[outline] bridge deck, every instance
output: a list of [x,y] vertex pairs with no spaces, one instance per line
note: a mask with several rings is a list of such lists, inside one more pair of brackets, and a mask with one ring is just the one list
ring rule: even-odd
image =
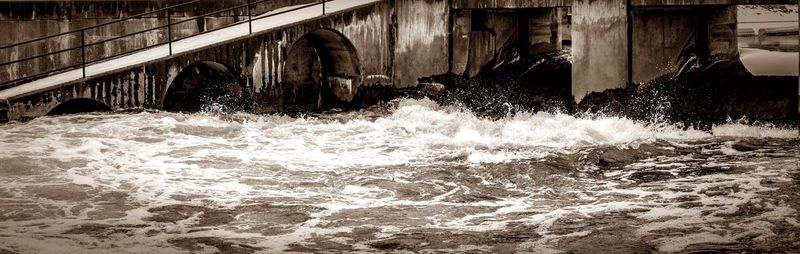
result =
[[741,5],[764,4],[798,4],[797,0],[632,0],[630,5],[637,6],[686,6],[709,5]]
[[[457,9],[485,9],[530,8],[541,8],[564,7],[569,7],[573,5],[573,0],[452,0],[452,8]],[[631,0],[631,6],[687,6],[710,5],[740,5],[763,4],[797,4],[797,0]]]
[[[173,42],[172,47],[173,55],[195,50],[245,37],[249,35],[248,23],[244,23],[235,25],[207,33]],[[141,64],[155,60],[169,57],[169,45],[162,45],[149,49],[101,62],[91,64],[86,66],[86,76],[90,77]],[[83,73],[81,69],[76,69],[40,79],[14,87],[0,91],[0,101],[26,95],[79,80],[83,78]],[[323,10],[321,5],[317,5],[253,21],[252,26],[253,33],[265,31],[287,25],[293,24],[323,16]],[[325,13],[330,14],[378,2],[384,0],[333,0],[325,5]],[[261,16],[266,16],[299,6],[291,6],[268,12]]]

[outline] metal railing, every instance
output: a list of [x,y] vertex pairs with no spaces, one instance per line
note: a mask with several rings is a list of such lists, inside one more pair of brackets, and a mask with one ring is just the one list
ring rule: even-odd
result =
[[[0,89],[12,87],[22,83],[69,70],[82,69],[82,77],[85,78],[87,65],[126,55],[159,46],[168,45],[169,57],[173,54],[173,42],[193,37],[218,30],[242,24],[247,23],[250,36],[253,32],[253,22],[261,19],[322,5],[322,16],[326,15],[326,2],[332,0],[321,0],[293,8],[254,17],[252,11],[257,5],[271,0],[246,0],[246,3],[196,16],[190,16],[176,22],[172,22],[174,10],[186,6],[200,2],[202,0],[191,0],[191,1],[159,9],[80,29],[52,35],[0,47],[0,51],[16,47],[23,47],[64,36],[79,35],[81,45],[25,57],[8,62],[0,63],[0,69],[10,70],[10,65],[18,64],[68,52],[80,52],[80,63],[68,64],[62,66],[55,64],[51,67],[31,74],[16,78],[11,77],[11,79],[0,83]],[[140,30],[93,42],[87,43],[86,36],[88,30],[119,24],[126,21],[150,15],[158,15],[166,12],[167,24]],[[120,52],[108,56],[104,55],[93,59],[87,59],[86,47],[93,47],[137,35],[164,29],[166,29],[167,37],[166,41],[159,41],[154,44],[131,49],[124,49]],[[233,22],[226,25],[207,30],[200,30],[196,33],[176,39],[173,35],[173,27],[189,22],[195,22],[200,19],[228,12],[232,12],[246,8],[247,20]]]

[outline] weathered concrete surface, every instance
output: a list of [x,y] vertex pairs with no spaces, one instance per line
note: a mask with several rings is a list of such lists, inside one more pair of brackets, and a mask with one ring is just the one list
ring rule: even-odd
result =
[[687,9],[666,10],[662,9],[644,9],[633,11],[633,63],[632,67],[634,83],[644,83],[668,73],[675,71],[693,52],[694,41],[696,29],[695,11]]
[[682,5],[686,6],[709,5],[724,5],[733,4],[733,0],[631,0],[631,5],[634,6],[677,6]]
[[522,8],[541,8],[564,7],[568,7],[572,5],[573,0],[452,0],[452,9],[499,9]]
[[508,46],[512,47],[520,42],[519,33],[520,28],[517,14],[512,12],[500,12],[472,11],[471,31],[469,35],[469,57],[467,74],[471,77],[475,76],[483,69],[485,65],[499,57],[501,53],[500,49]]
[[736,33],[736,7],[728,5],[702,7],[690,9],[669,7],[665,8],[635,8],[632,12],[633,27],[632,66],[633,83],[646,83],[663,75],[677,71],[692,57],[697,57],[701,63],[707,63],[724,60],[734,60],[738,55],[738,42]]
[[737,8],[734,6],[722,6],[709,10],[708,9],[709,15],[708,21],[709,31],[709,53],[710,61],[727,60],[733,59],[738,56],[737,23]]
[[448,72],[448,21],[449,9],[446,0],[395,0],[396,19],[397,23],[396,38],[396,45],[394,49],[394,54],[393,81],[396,86],[401,87],[417,84],[416,78],[440,74]]
[[631,6],[677,6],[681,5],[686,6],[711,5],[740,5],[763,4],[793,4],[797,3],[793,0],[631,0]]
[[[0,2],[0,27],[9,28],[8,32],[0,34],[0,46],[9,45],[51,35],[73,31],[156,10],[188,1],[128,0],[124,1],[46,1],[24,2]],[[192,20],[172,27],[173,40],[247,19],[246,9],[238,9],[201,18],[196,17],[219,10],[245,4],[246,0],[224,1],[203,0],[199,3],[177,8],[171,14],[173,23],[185,20]],[[80,63],[82,54],[78,48],[58,54],[5,66],[0,73],[0,82],[11,80]],[[92,28],[85,31],[86,44],[90,44],[151,28],[167,25],[167,12],[160,12],[129,19],[119,23]],[[160,43],[167,42],[167,29],[163,28],[96,45],[86,49],[86,60],[91,61]],[[0,49],[0,64],[33,56],[81,46],[81,34],[76,32],[35,43],[11,48]],[[313,0],[281,0],[265,2],[254,7],[251,11],[254,16],[277,8],[305,3],[313,2]]]
[[25,119],[44,115],[59,104],[75,98],[90,98],[104,103],[116,111],[135,108],[160,108],[164,105],[163,97],[179,72],[187,66],[200,61],[209,61],[224,65],[231,73],[242,77],[256,102],[253,110],[259,113],[284,110],[283,92],[284,68],[288,53],[298,39],[312,32],[322,29],[327,29],[338,32],[351,43],[359,62],[358,69],[359,77],[353,77],[360,82],[351,84],[351,91],[355,92],[364,80],[370,80],[374,83],[385,84],[391,83],[392,60],[391,26],[386,25],[392,19],[394,10],[391,2],[382,2],[299,24],[281,28],[231,42],[177,55],[80,81],[65,84],[48,90],[9,99],[8,120]]
[[577,0],[573,3],[572,34],[573,66],[572,89],[575,100],[579,101],[588,93],[623,87],[628,83],[627,7],[624,1],[612,0]]
[[452,41],[452,51],[450,56],[452,61],[451,72],[457,74],[465,74],[469,61],[470,43],[472,28],[472,14],[471,10],[454,10],[453,16]]
[[[520,8],[538,8],[561,7],[571,7],[577,1],[571,0],[453,0],[453,9],[497,9]],[[794,0],[631,0],[631,6],[689,6],[712,5],[740,5],[763,4],[795,4]]]
[[529,33],[528,31],[529,54],[536,54],[556,51],[563,48],[562,42],[566,40],[571,40],[570,36],[570,24],[568,18],[569,11],[568,8],[550,8],[546,9],[539,9],[530,11],[527,18]]
[[[339,106],[356,105],[373,101],[380,96],[381,85],[393,85],[401,87],[416,84],[417,78],[448,72],[447,55],[447,21],[448,9],[445,1],[419,1],[398,0],[385,1],[261,33],[250,37],[164,58],[85,80],[68,83],[47,90],[8,99],[8,120],[26,119],[46,114],[57,105],[75,98],[89,98],[106,104],[115,111],[139,108],[163,108],[165,94],[180,72],[194,63],[205,61],[223,66],[233,74],[240,77],[254,103],[252,110],[257,113],[282,111],[293,108],[292,103],[308,105],[311,101],[287,100],[287,91],[294,90],[289,79],[326,83],[319,95],[335,98],[337,102],[323,104]],[[318,36],[310,43],[300,39],[322,29],[338,36]],[[298,67],[313,68],[321,68],[315,72],[296,72]],[[287,69],[287,63],[291,63],[295,71]],[[313,49],[317,56],[307,54]]]
[[541,9],[509,10],[454,10],[452,58],[453,64],[451,72],[458,75],[465,74],[469,77],[474,77],[491,63],[496,63],[513,59],[515,55],[530,55],[553,52],[562,49],[562,41],[566,32],[569,28],[567,17],[567,11],[563,8],[543,8]]

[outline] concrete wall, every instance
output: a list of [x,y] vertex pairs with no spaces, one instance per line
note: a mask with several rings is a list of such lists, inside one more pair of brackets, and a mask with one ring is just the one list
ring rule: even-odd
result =
[[452,66],[452,74],[465,74],[471,77],[476,75],[486,66],[504,55],[509,57],[513,51],[519,54],[538,54],[562,49],[562,40],[566,39],[564,35],[569,28],[567,21],[567,10],[563,8],[544,8],[540,9],[519,9],[485,10],[468,9],[462,10],[454,10]]
[[631,5],[634,6],[687,6],[710,5],[724,5],[731,4],[734,2],[731,0],[631,0]]
[[[277,30],[258,37],[259,43],[255,48],[253,63],[249,63],[242,75],[248,77],[252,77],[252,85],[256,100],[260,103],[257,112],[272,112],[284,110],[283,83],[286,78],[285,66],[289,53],[302,36],[319,29],[329,29],[339,32],[352,43],[358,59],[360,76],[350,89],[354,93],[363,85],[388,85],[392,84],[394,62],[392,58],[394,51],[392,26],[388,24],[394,15],[393,3],[387,1],[348,12],[335,15],[323,19],[315,20]],[[342,97],[351,97],[355,94],[349,94]]]
[[466,73],[469,61],[470,49],[470,42],[472,30],[472,10],[456,10],[453,14],[452,43],[452,49],[451,57],[452,61],[451,72],[457,74],[462,74]]
[[633,11],[633,66],[633,83],[645,83],[668,73],[675,72],[694,51],[696,24],[696,11],[689,9],[642,9]]
[[[255,112],[272,112],[284,110],[282,82],[284,78],[284,68],[288,52],[294,43],[308,33],[322,29],[329,29],[341,33],[352,43],[359,59],[359,80],[375,80],[385,84],[390,84],[391,78],[393,49],[391,26],[387,25],[394,15],[393,4],[387,1],[350,11],[332,15],[300,24],[281,28],[231,42],[176,55],[144,64],[113,71],[104,75],[59,85],[46,90],[9,99],[8,118],[12,120],[26,119],[43,115],[60,103],[76,98],[90,98],[106,104],[115,111],[136,108],[162,108],[164,95],[178,74],[187,66],[200,61],[210,61],[225,65],[233,74],[241,76],[245,80],[256,103]],[[356,89],[361,84],[354,84]]]
[[447,0],[394,0],[397,25],[397,29],[395,33],[396,38],[394,52],[393,83],[400,88],[417,84],[417,78],[446,73],[448,69],[448,20],[449,10]]
[[708,20],[709,32],[710,61],[723,60],[728,60],[736,58],[738,56],[737,23],[737,10],[736,6],[719,6],[709,10],[709,16]]
[[624,87],[628,82],[628,53],[627,30],[627,8],[625,1],[615,0],[575,0],[573,4],[572,29],[573,73],[572,79],[573,89],[573,95],[578,102],[587,94],[593,92],[599,92],[609,89]]
[[[340,89],[335,91],[337,96],[352,98],[354,103],[369,101],[368,96],[352,94],[376,85],[406,86],[416,83],[417,78],[447,72],[447,21],[448,9],[445,1],[420,1],[399,0],[385,1],[344,12],[265,32],[231,42],[175,55],[130,68],[113,71],[105,75],[59,85],[42,91],[9,98],[8,118],[12,120],[25,119],[43,115],[60,103],[76,98],[90,98],[106,104],[115,111],[136,108],[161,108],[165,94],[175,78],[184,68],[199,61],[211,61],[224,65],[233,73],[240,76],[245,80],[256,103],[255,112],[275,112],[287,109],[284,85],[287,59],[296,42],[305,35],[321,29],[327,29],[338,32],[352,44],[358,63],[358,76],[351,80],[356,82],[346,84],[351,95]],[[429,12],[420,15],[420,8],[429,8]]]
[[568,8],[548,8],[544,9],[538,9],[529,11],[527,15],[529,43],[529,54],[536,54],[555,51],[563,48],[562,41],[566,40],[570,40],[570,25],[567,16],[569,12]]
[[689,6],[712,5],[740,5],[763,4],[796,4],[795,0],[631,0],[631,5],[634,6]]
[[572,6],[572,0],[453,0],[452,3],[454,9],[503,9],[526,8],[541,8],[564,7]]
[[489,63],[500,55],[501,48],[514,47],[519,41],[518,34],[519,24],[516,12],[500,12],[472,11],[472,29],[469,40],[469,57],[467,74],[471,77],[476,75]]
[[699,8],[662,7],[658,8],[636,8],[632,11],[633,19],[633,63],[632,67],[634,83],[645,83],[666,74],[676,71],[692,56],[702,57],[702,61],[708,63],[720,60],[732,60],[738,56],[736,29],[736,8],[732,6],[711,6]]
[[[145,0],[127,0],[123,1],[45,1],[23,2],[0,2],[0,27],[8,28],[7,32],[0,33],[0,46],[12,44],[101,24],[179,4],[187,1]],[[173,27],[173,39],[179,39],[206,30],[247,19],[245,8],[222,13],[200,19],[193,17],[243,4],[246,0],[219,1],[204,0],[199,3],[176,8],[172,14],[173,22],[184,20],[192,20]],[[0,73],[0,82],[79,64],[81,60],[81,51],[76,49],[47,57],[31,60],[12,65],[2,66]],[[117,40],[111,41],[87,48],[86,55],[87,61],[96,60],[167,41],[167,29],[163,28]],[[166,25],[166,11],[131,19],[119,23],[86,30],[86,43],[92,43],[135,32]],[[38,55],[80,46],[81,42],[81,34],[77,32],[27,45],[0,50],[0,64]],[[281,0],[264,2],[252,10],[253,16],[276,8],[310,2],[315,0]]]

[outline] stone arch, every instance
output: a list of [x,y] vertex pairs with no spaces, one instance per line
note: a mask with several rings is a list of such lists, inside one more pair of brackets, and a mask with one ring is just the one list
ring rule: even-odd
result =
[[48,116],[71,114],[93,112],[108,112],[113,111],[112,108],[105,103],[94,99],[88,98],[73,98],[60,103],[49,109],[47,113]]
[[173,112],[195,112],[209,110],[213,104],[219,105],[222,110],[229,111],[244,111],[249,110],[250,102],[250,96],[249,91],[240,77],[231,72],[229,68],[220,63],[212,61],[199,61],[189,65],[182,69],[170,83],[166,91],[162,97],[161,104],[163,110]]
[[356,50],[351,41],[338,31],[327,29],[318,29],[302,36],[293,43],[288,52],[284,68],[282,81],[283,89],[284,106],[287,111],[296,111],[317,110],[346,105],[352,100],[361,82],[360,65]]

